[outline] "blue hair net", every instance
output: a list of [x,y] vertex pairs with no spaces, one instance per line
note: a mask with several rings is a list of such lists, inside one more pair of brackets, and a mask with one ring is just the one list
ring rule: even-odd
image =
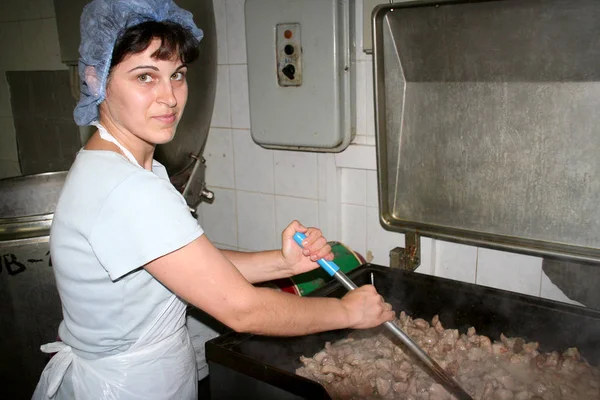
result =
[[[74,118],[77,125],[86,126],[98,119],[98,106],[105,98],[106,86],[113,50],[116,42],[120,35],[129,27],[148,21],[169,21],[177,23],[190,30],[199,42],[203,38],[203,32],[195,24],[191,13],[179,7],[171,0],[95,0],[85,6],[82,13],[80,22],[81,36],[79,65],[80,89],[80,98],[74,112]],[[86,75],[93,74],[95,78],[86,80]]]

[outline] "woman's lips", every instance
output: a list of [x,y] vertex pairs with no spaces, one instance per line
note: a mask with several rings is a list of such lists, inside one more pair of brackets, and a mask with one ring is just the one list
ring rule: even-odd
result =
[[161,115],[153,117],[155,119],[166,124],[170,124],[176,121],[176,115],[174,112],[173,114],[169,114]]

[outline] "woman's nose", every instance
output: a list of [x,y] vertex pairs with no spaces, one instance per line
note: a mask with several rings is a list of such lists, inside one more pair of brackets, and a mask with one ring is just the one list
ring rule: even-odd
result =
[[175,95],[175,90],[173,86],[170,81],[163,83],[160,87],[157,99],[159,103],[164,104],[171,108],[177,106],[177,99]]

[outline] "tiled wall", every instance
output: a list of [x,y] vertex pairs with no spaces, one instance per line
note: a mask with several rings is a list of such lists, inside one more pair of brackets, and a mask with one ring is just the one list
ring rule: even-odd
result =
[[[280,245],[280,232],[293,219],[298,219],[306,225],[319,226],[329,239],[342,241],[378,264],[389,265],[388,250],[404,243],[403,235],[384,231],[378,222],[371,57],[362,52],[362,0],[356,0],[357,36],[357,135],[353,145],[339,155],[265,150],[252,142],[250,131],[244,16],[244,0],[214,0],[217,21],[218,59],[218,82],[216,103],[205,155],[207,159],[207,181],[215,193],[215,203],[201,206],[200,220],[209,237],[220,247],[247,250],[274,248]],[[4,50],[0,58],[0,178],[19,174],[11,107],[4,71],[58,70],[66,68],[61,62],[52,0],[1,0],[0,5],[0,39]],[[423,237],[420,272],[516,291],[563,301],[569,301],[541,271],[541,259],[432,240]]]
[[[219,247],[246,250],[273,248],[280,245],[280,232],[294,218],[306,224],[319,226],[329,239],[341,240],[376,264],[389,265],[389,250],[404,243],[403,235],[386,231],[379,225],[375,150],[372,57],[362,52],[362,0],[356,0],[357,84],[357,135],[352,146],[338,155],[266,150],[252,142],[250,132],[244,16],[244,0],[214,0],[217,21],[218,59],[219,68],[216,105],[205,154],[207,161],[207,182],[215,192],[215,203],[201,206],[200,220],[207,234]],[[418,272],[569,302],[568,298],[543,274],[539,258],[508,253],[422,238],[422,262]]]
[[9,71],[62,70],[67,68],[60,62],[60,53],[54,8],[52,0],[0,0],[0,43],[2,43],[2,52],[0,56],[0,179],[21,174],[18,159],[14,123],[12,115],[8,85],[5,72]]

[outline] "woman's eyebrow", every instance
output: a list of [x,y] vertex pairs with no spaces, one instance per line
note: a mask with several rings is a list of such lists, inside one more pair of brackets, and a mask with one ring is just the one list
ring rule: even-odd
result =
[[129,72],[131,72],[140,69],[151,69],[156,71],[160,71],[159,70],[157,67],[149,65],[143,65],[135,67],[128,71]]
[[[143,65],[135,67],[128,71],[128,73],[139,69],[151,69],[157,71],[159,71],[159,68],[149,65]],[[177,67],[175,71],[178,71],[183,68],[187,67],[187,64],[183,64],[178,67]]]

